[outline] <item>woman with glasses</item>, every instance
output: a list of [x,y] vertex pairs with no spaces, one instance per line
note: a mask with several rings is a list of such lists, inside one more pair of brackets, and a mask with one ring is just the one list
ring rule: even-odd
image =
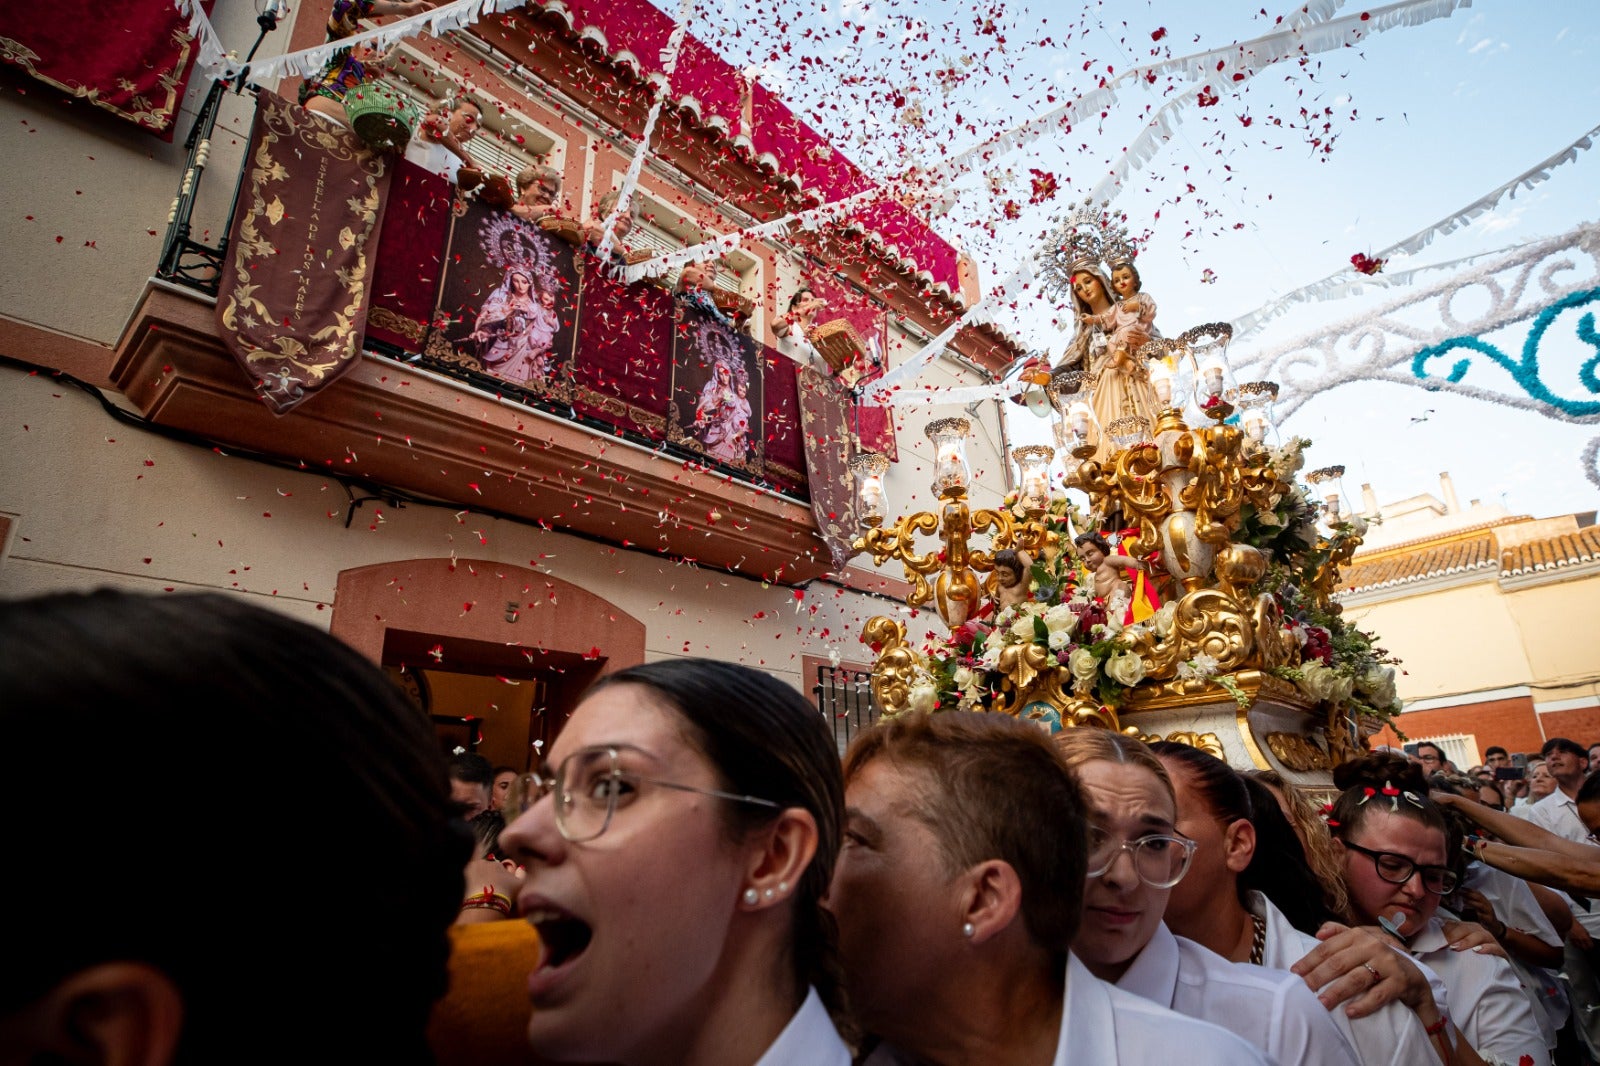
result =
[[975,1063],[1026,1066],[1148,1064],[1181,1047],[1184,1066],[1260,1066],[1262,1055],[1228,1032],[1173,1013],[1098,980],[1068,952],[1080,917],[1085,858],[1085,815],[1082,794],[1046,736],[1031,725],[1001,714],[951,712],[902,716],[860,734],[846,755],[847,836],[829,900],[837,915],[852,1012],[875,1041],[864,1062],[869,1066]]
[[711,660],[672,660],[632,667],[606,676],[586,694],[551,749],[549,764],[515,784],[505,807],[513,820],[501,836],[502,849],[525,867],[516,912],[538,930],[545,951],[526,984],[533,1009],[527,1032],[536,1057],[549,1062],[700,1063],[734,1066],[847,1066],[851,1058],[828,1013],[838,1005],[832,919],[821,909],[839,846],[844,794],[838,756],[827,723],[797,691],[764,673]]
[[[1328,908],[1320,881],[1310,868],[1298,836],[1265,784],[1245,778],[1219,759],[1188,745],[1160,742],[1150,746],[1170,775],[1177,804],[1177,833],[1196,841],[1195,856],[1185,877],[1172,890],[1164,921],[1175,934],[1194,941],[1232,961],[1286,971],[1319,945],[1315,932],[1341,919]],[[1355,1008],[1353,1018],[1338,994],[1368,991],[1370,980],[1317,989],[1333,1020],[1365,1066],[1418,1066],[1435,1057],[1423,1024],[1402,1002],[1390,1002],[1375,1010]],[[1396,956],[1396,968],[1406,967],[1413,999],[1429,993],[1425,975]],[[1371,978],[1358,961],[1348,964],[1361,978]]]
[[[1329,825],[1345,852],[1345,878],[1356,920],[1388,930],[1409,954],[1437,974],[1447,990],[1447,1012],[1428,1007],[1418,1011],[1430,1034],[1450,1037],[1458,1062],[1473,1062],[1476,1058],[1525,1066],[1548,1066],[1549,1055],[1531,1007],[1508,961],[1500,955],[1466,946],[1470,941],[1451,943],[1445,921],[1439,916],[1440,901],[1461,883],[1455,858],[1461,841],[1438,805],[1429,799],[1426,782],[1417,767],[1394,755],[1377,754],[1337,767],[1334,781],[1342,790],[1330,813]],[[1312,973],[1320,973],[1328,944],[1307,956]]]
[[1090,808],[1089,856],[1083,918],[1072,951],[1097,976],[1182,1014],[1226,1027],[1279,1063],[1353,1065],[1356,1056],[1324,1008],[1301,980],[1287,973],[1237,965],[1190,940],[1174,936],[1162,921],[1173,888],[1185,878],[1198,842],[1177,832],[1174,791],[1166,770],[1148,747],[1135,739],[1103,729],[1079,728],[1058,733],[1056,740],[1068,766],[1076,773]]

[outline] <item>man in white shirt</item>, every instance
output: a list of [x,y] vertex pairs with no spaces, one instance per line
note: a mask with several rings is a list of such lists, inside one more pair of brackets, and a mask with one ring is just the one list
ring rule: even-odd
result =
[[464,145],[478,134],[482,117],[482,108],[474,99],[464,94],[447,102],[448,114],[442,118],[432,113],[422,121],[407,146],[405,154],[406,159],[455,183],[463,166],[475,169],[475,164],[466,153]]
[[[1528,820],[1556,835],[1578,843],[1595,843],[1577,811],[1577,794],[1587,776],[1588,754],[1582,745],[1569,739],[1558,737],[1547,740],[1540,750],[1547,769],[1558,785],[1554,792],[1532,805],[1528,812]],[[1600,1057],[1600,967],[1600,957],[1592,938],[1600,933],[1600,901],[1594,901],[1586,910],[1580,901],[1574,908],[1574,916],[1586,935],[1570,936],[1566,944],[1563,971],[1569,982],[1573,1015],[1592,1055]]]

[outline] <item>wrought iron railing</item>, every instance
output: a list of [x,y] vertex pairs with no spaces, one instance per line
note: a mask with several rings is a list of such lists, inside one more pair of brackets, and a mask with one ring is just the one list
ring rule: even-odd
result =
[[817,680],[812,689],[818,708],[832,727],[839,751],[842,755],[855,735],[877,723],[880,713],[872,695],[869,671],[820,664],[817,668]]

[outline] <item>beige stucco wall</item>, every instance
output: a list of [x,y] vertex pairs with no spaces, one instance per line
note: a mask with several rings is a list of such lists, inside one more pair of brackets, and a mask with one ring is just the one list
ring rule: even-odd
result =
[[1529,681],[1542,688],[1559,689],[1572,685],[1593,685],[1600,677],[1600,571],[1593,571],[1575,580],[1555,580],[1555,573],[1548,582],[1513,590],[1504,595],[1504,608],[1519,630],[1524,653],[1529,666]]
[[713,656],[767,668],[800,686],[801,654],[860,658],[858,636],[865,619],[893,605],[817,582],[797,601],[793,590],[602,545],[533,526],[454,512],[449,508],[366,503],[345,529],[346,493],[338,483],[314,473],[282,470],[162,438],[113,421],[89,395],[36,376],[0,368],[0,511],[18,516],[9,555],[0,565],[0,597],[108,586],[142,590],[232,590],[326,629],[339,571],[389,560],[459,556],[531,566],[590,590],[646,624],[646,657]]
[[1396,679],[1399,695],[1407,701],[1527,684],[1531,670],[1516,620],[1509,611],[1493,577],[1478,583],[1344,610],[1346,619],[1377,635],[1377,643],[1401,658],[1403,674]]

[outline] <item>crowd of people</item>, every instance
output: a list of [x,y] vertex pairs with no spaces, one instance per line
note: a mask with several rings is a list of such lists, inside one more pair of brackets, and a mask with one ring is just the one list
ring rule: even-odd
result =
[[[1337,767],[1326,807],[1272,772],[1240,772],[1200,750],[1081,726],[1053,736],[1004,714],[908,714],[861,732],[841,762],[827,723],[796,689],[764,672],[715,660],[665,660],[610,673],[590,689],[533,773],[441,751],[427,719],[371,664],[324,632],[233,597],[99,592],[0,603],[0,788],[9,801],[13,875],[0,881],[10,923],[0,975],[0,1061],[160,1063],[287,1061],[667,1063],[755,1066],[935,1063],[1506,1064],[1593,1063],[1588,894],[1600,884],[1600,784],[1579,744],[1552,739],[1542,752],[1557,788],[1522,819],[1489,802],[1482,777],[1385,750]],[[230,751],[225,802],[195,796],[219,746]],[[48,899],[84,903],[62,921],[38,920]],[[67,788],[58,776],[63,743],[77,772]]]

